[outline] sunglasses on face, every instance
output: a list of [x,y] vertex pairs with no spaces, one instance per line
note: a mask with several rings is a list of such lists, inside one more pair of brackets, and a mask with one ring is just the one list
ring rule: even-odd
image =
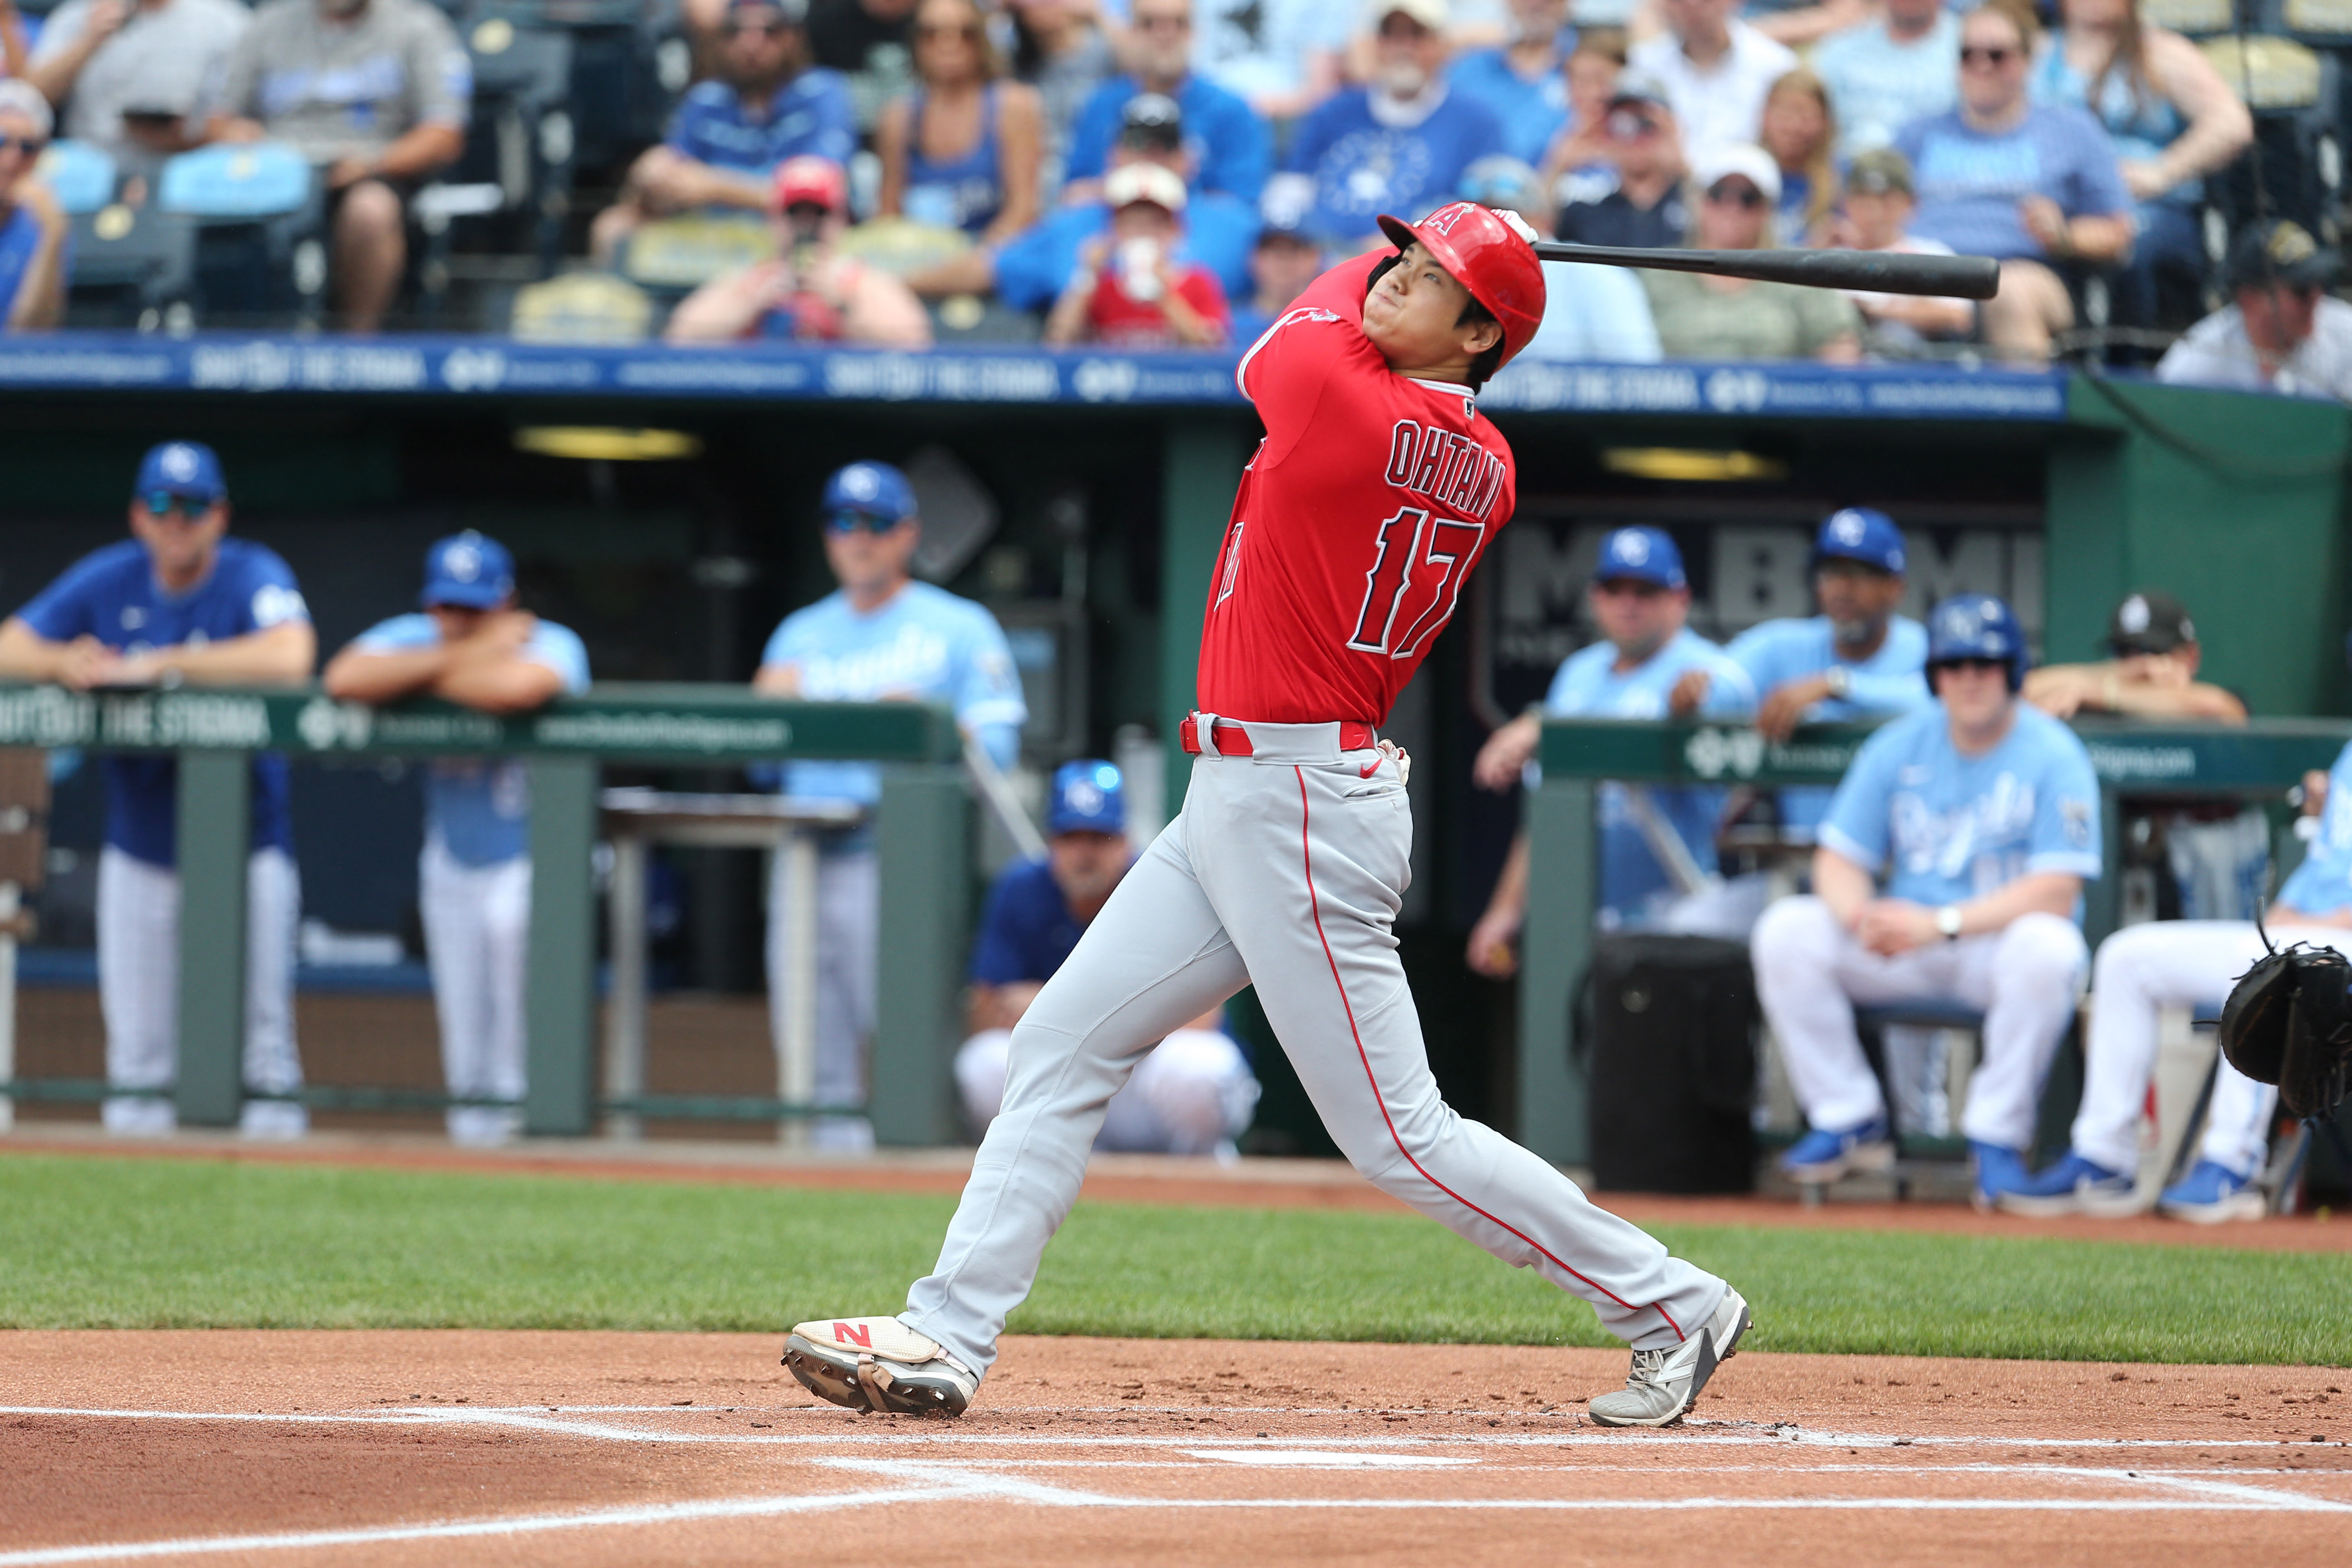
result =
[[747,36],[770,38],[780,37],[790,29],[782,23],[772,23],[730,22],[721,28],[722,36],[730,40]]
[[928,39],[960,38],[968,41],[978,41],[982,35],[981,27],[975,24],[958,23],[954,24],[920,24],[913,30],[918,40]]
[[1658,128],[1657,123],[1644,114],[1630,111],[1621,111],[1609,115],[1606,123],[1608,133],[1612,137],[1622,140],[1633,140],[1656,134]]
[[1963,66],[1972,66],[1979,63],[1997,68],[2004,65],[2016,57],[2017,51],[2006,46],[1964,46],[1959,52]]
[[1182,32],[1191,30],[1192,22],[1187,15],[1159,15],[1155,16],[1136,16],[1134,25],[1138,29],[1148,32]]
[[1745,209],[1757,209],[1767,205],[1766,196],[1758,188],[1744,182],[1735,184],[1728,181],[1710,188],[1706,194],[1708,201],[1721,205],[1734,205]]
[[878,535],[892,531],[904,520],[880,514],[845,509],[830,514],[824,522],[828,532],[838,535],[847,535],[859,532]]
[[46,148],[45,141],[32,137],[0,135],[0,151],[18,150],[29,156],[37,156]]
[[1961,658],[1937,662],[1934,668],[1939,670],[1960,670],[1978,675],[1997,672],[2006,675],[2008,666],[2004,660],[1982,658]]
[[149,492],[142,500],[147,512],[159,521],[195,521],[211,510],[212,502],[164,491]]

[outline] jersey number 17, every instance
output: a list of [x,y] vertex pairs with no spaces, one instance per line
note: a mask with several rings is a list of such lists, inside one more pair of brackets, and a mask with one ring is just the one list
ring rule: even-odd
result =
[[1405,508],[1378,525],[1376,554],[1367,574],[1365,594],[1348,648],[1401,658],[1413,656],[1426,637],[1444,626],[1452,616],[1464,581],[1482,542],[1485,523],[1434,517],[1425,509]]

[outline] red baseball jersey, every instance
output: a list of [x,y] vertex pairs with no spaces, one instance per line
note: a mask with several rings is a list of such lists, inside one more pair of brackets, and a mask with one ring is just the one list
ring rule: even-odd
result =
[[1346,261],[1317,280],[1241,360],[1236,377],[1267,431],[1240,485],[1212,584],[1199,657],[1198,708],[1226,718],[1279,722],[1382,721],[1451,616],[1480,552],[1514,510],[1517,478],[1511,451],[1465,387],[1399,376],[1361,331],[1361,303],[1377,254]]

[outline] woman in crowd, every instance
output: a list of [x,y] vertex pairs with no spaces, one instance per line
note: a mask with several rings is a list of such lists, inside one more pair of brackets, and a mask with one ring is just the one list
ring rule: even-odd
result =
[[[1860,359],[1859,319],[1853,303],[1833,290],[1696,274],[1645,270],[1642,275],[1664,355],[1671,359],[1811,359],[1848,364]],[[1780,173],[1772,157],[1753,144],[1729,144],[1711,154],[1694,171],[1700,195],[1691,244],[1705,249],[1738,250],[1768,247],[1773,244],[1773,210],[1780,197]]]
[[912,25],[917,89],[886,107],[877,131],[877,146],[882,168],[878,214],[961,230],[984,244],[1000,241],[1029,226],[1039,214],[1044,129],[1038,94],[1025,84],[1003,81],[978,0],[922,0]]
[[2182,292],[2192,300],[2206,266],[2199,215],[2206,177],[2231,163],[2252,138],[2252,119],[2245,106],[2203,53],[2181,34],[2143,21],[2138,0],[2059,0],[2060,29],[2046,40],[2033,65],[2029,89],[2035,101],[2085,109],[2103,123],[2116,147],[2125,184],[2136,204],[2137,234],[2117,297],[2118,319],[2143,323],[2155,320],[2157,273],[2182,275],[2189,281]]
[[1034,89],[1040,100],[1051,176],[1047,183],[1057,187],[1075,119],[1099,86],[1120,69],[1110,33],[1095,0],[1006,0],[1013,37],[1012,68],[1014,78]]
[[1607,120],[1611,100],[1626,61],[1624,37],[1618,29],[1586,29],[1561,68],[1569,106],[1567,119],[1554,135],[1539,164],[1544,190],[1553,190],[1562,175],[1610,163]]
[[1823,83],[1810,68],[1799,68],[1780,78],[1769,91],[1760,119],[1759,141],[1774,160],[1781,181],[1776,224],[1782,244],[1813,247],[1824,244],[1836,191],[1836,172],[1832,154],[1837,136],[1834,118]]

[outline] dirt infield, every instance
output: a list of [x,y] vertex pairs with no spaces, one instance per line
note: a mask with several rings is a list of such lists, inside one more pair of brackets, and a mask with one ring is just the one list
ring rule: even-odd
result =
[[163,1558],[408,1564],[492,1557],[501,1563],[1246,1563],[1628,1560],[1717,1565],[1816,1556],[1947,1563],[2204,1563],[2224,1538],[2232,1554],[2338,1551],[2352,1503],[2352,1376],[2321,1369],[2157,1367],[1748,1354],[1725,1367],[1695,1420],[1670,1433],[1605,1433],[1581,1417],[1582,1402],[1622,1378],[1622,1354],[1585,1350],[1013,1339],[973,1413],[959,1423],[859,1416],[813,1402],[776,1366],[776,1336],[470,1332],[16,1332],[0,1334],[0,1566]]

